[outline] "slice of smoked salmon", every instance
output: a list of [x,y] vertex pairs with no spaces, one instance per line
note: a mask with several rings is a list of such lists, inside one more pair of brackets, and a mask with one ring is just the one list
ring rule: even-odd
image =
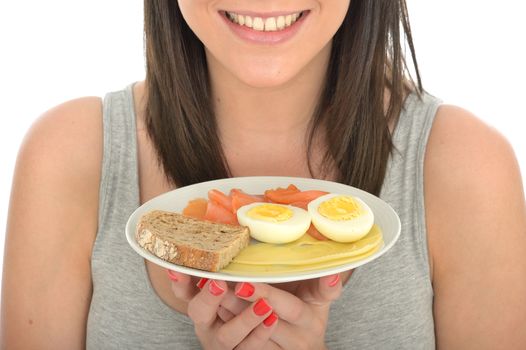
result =
[[295,185],[291,184],[286,188],[283,188],[279,187],[275,189],[271,189],[267,190],[264,192],[264,196],[268,201],[278,203],[272,198],[278,198],[285,195],[292,194],[300,192],[300,191]]
[[239,208],[245,205],[246,205],[257,202],[265,202],[264,196],[260,195],[250,195],[239,189],[233,189],[230,191],[230,195],[232,199],[232,213],[236,213]]
[[313,224],[311,222],[311,224],[308,230],[307,229],[307,234],[318,240],[328,240],[328,238],[319,232]]
[[294,202],[289,204],[289,205],[304,209],[304,210],[308,210],[308,203],[310,202],[304,201],[297,201],[299,202]]
[[208,201],[206,199],[202,198],[196,198],[198,199],[190,200],[187,205],[183,210],[183,215],[202,220],[205,218],[205,213],[206,215]]
[[215,189],[213,189],[208,192],[208,196],[209,200],[214,201],[229,211],[232,211],[232,198],[219,190]]
[[221,205],[213,200],[209,200],[207,206],[206,213],[204,219],[215,222],[235,225],[239,225],[238,220],[237,222],[237,217],[232,211],[225,208]]
[[273,202],[283,204],[291,204],[297,202],[309,202],[323,195],[329,194],[328,192],[316,190],[306,190],[308,191],[290,192],[291,193],[277,191],[277,192],[271,191],[273,192],[266,193],[269,191],[266,191],[265,196]]

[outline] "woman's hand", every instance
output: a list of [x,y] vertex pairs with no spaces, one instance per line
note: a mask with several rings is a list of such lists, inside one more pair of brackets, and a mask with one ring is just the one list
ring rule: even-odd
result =
[[283,349],[326,349],[324,342],[330,304],[340,296],[342,288],[339,274],[303,281],[298,286],[295,295],[267,284],[238,283],[235,288],[235,295],[244,300],[252,302],[263,298],[271,304],[275,313],[279,316],[280,322],[270,336],[273,341]]
[[278,349],[277,345],[269,340],[276,327],[278,319],[268,301],[263,298],[254,298],[251,303],[242,301],[235,296],[224,281],[202,279],[197,283],[189,276],[170,271],[169,275],[173,282],[172,289],[177,297],[188,302],[188,314],[194,324],[196,334],[204,349]]

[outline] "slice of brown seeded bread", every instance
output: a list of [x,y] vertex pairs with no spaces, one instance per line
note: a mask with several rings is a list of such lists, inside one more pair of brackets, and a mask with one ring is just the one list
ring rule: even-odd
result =
[[230,263],[237,254],[249,244],[250,237],[248,228],[241,226],[228,225],[190,218],[178,213],[156,210],[144,214],[138,222],[136,234],[136,239],[140,246],[162,259],[172,263],[203,270],[212,271],[218,271]]

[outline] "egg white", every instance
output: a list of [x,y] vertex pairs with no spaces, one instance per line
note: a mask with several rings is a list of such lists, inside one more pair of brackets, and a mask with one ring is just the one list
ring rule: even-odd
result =
[[371,229],[374,223],[374,216],[372,211],[369,206],[358,197],[352,196],[352,197],[359,205],[362,208],[360,216],[346,220],[333,220],[324,216],[319,213],[318,208],[320,204],[335,197],[348,195],[337,194],[331,193],[317,198],[308,204],[308,211],[312,219],[312,223],[320,233],[332,240],[339,242],[351,242],[356,241],[364,237]]
[[259,241],[268,243],[279,244],[291,242],[301,237],[308,229],[311,223],[311,218],[308,212],[303,209],[287,205],[273,204],[274,205],[285,207],[293,211],[292,217],[286,220],[277,222],[272,222],[250,217],[246,214],[249,210],[259,205],[264,205],[270,203],[256,202],[240,207],[237,211],[237,217],[240,224],[249,228],[251,237]]

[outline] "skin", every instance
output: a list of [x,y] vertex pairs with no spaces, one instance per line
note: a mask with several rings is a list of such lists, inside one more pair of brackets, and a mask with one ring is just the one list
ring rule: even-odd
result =
[[[519,169],[511,147],[502,136],[465,110],[444,104],[438,110],[426,151],[424,169],[427,234],[432,277],[437,346],[446,349],[525,348],[526,336],[520,329],[526,322],[526,208]],[[91,295],[90,257],[98,223],[98,196],[102,156],[102,107],[100,98],[88,97],[66,102],[47,112],[34,123],[21,146],[15,170],[7,229],[2,294],[0,348],[80,349],[85,346],[85,331]],[[288,9],[311,8],[311,24],[316,30],[298,36],[287,50],[277,50],[262,57],[260,48],[249,49],[225,33],[221,36],[211,17],[217,7],[245,4],[270,7],[260,11],[274,11],[269,2],[180,0],[181,7],[188,22],[207,46],[220,133],[234,175],[284,175],[309,177],[306,162],[290,144],[304,145],[304,129],[314,106],[303,103],[317,98],[334,27],[329,19],[348,5],[348,1],[284,1],[279,4]],[[328,286],[334,276],[286,285],[254,284],[254,294],[246,299],[235,296],[241,286],[214,281],[224,291],[218,295],[212,294],[209,280],[201,290],[195,286],[197,280],[175,273],[176,282],[168,277],[166,271],[146,262],[152,285],[161,299],[176,310],[188,314],[194,320],[197,334],[204,346],[278,349],[324,348],[322,341],[330,302],[338,297],[350,273],[343,274],[334,286]],[[158,165],[144,126],[144,83],[137,83],[134,90],[138,119],[137,136],[141,203],[171,189]],[[271,312],[257,317],[250,306],[263,297],[280,317],[270,328],[261,323]],[[275,159],[267,163],[254,163],[254,154],[263,159]],[[323,148],[323,140],[319,140],[315,161]],[[306,50],[290,50],[295,44]],[[214,47],[218,37],[222,44]]]

